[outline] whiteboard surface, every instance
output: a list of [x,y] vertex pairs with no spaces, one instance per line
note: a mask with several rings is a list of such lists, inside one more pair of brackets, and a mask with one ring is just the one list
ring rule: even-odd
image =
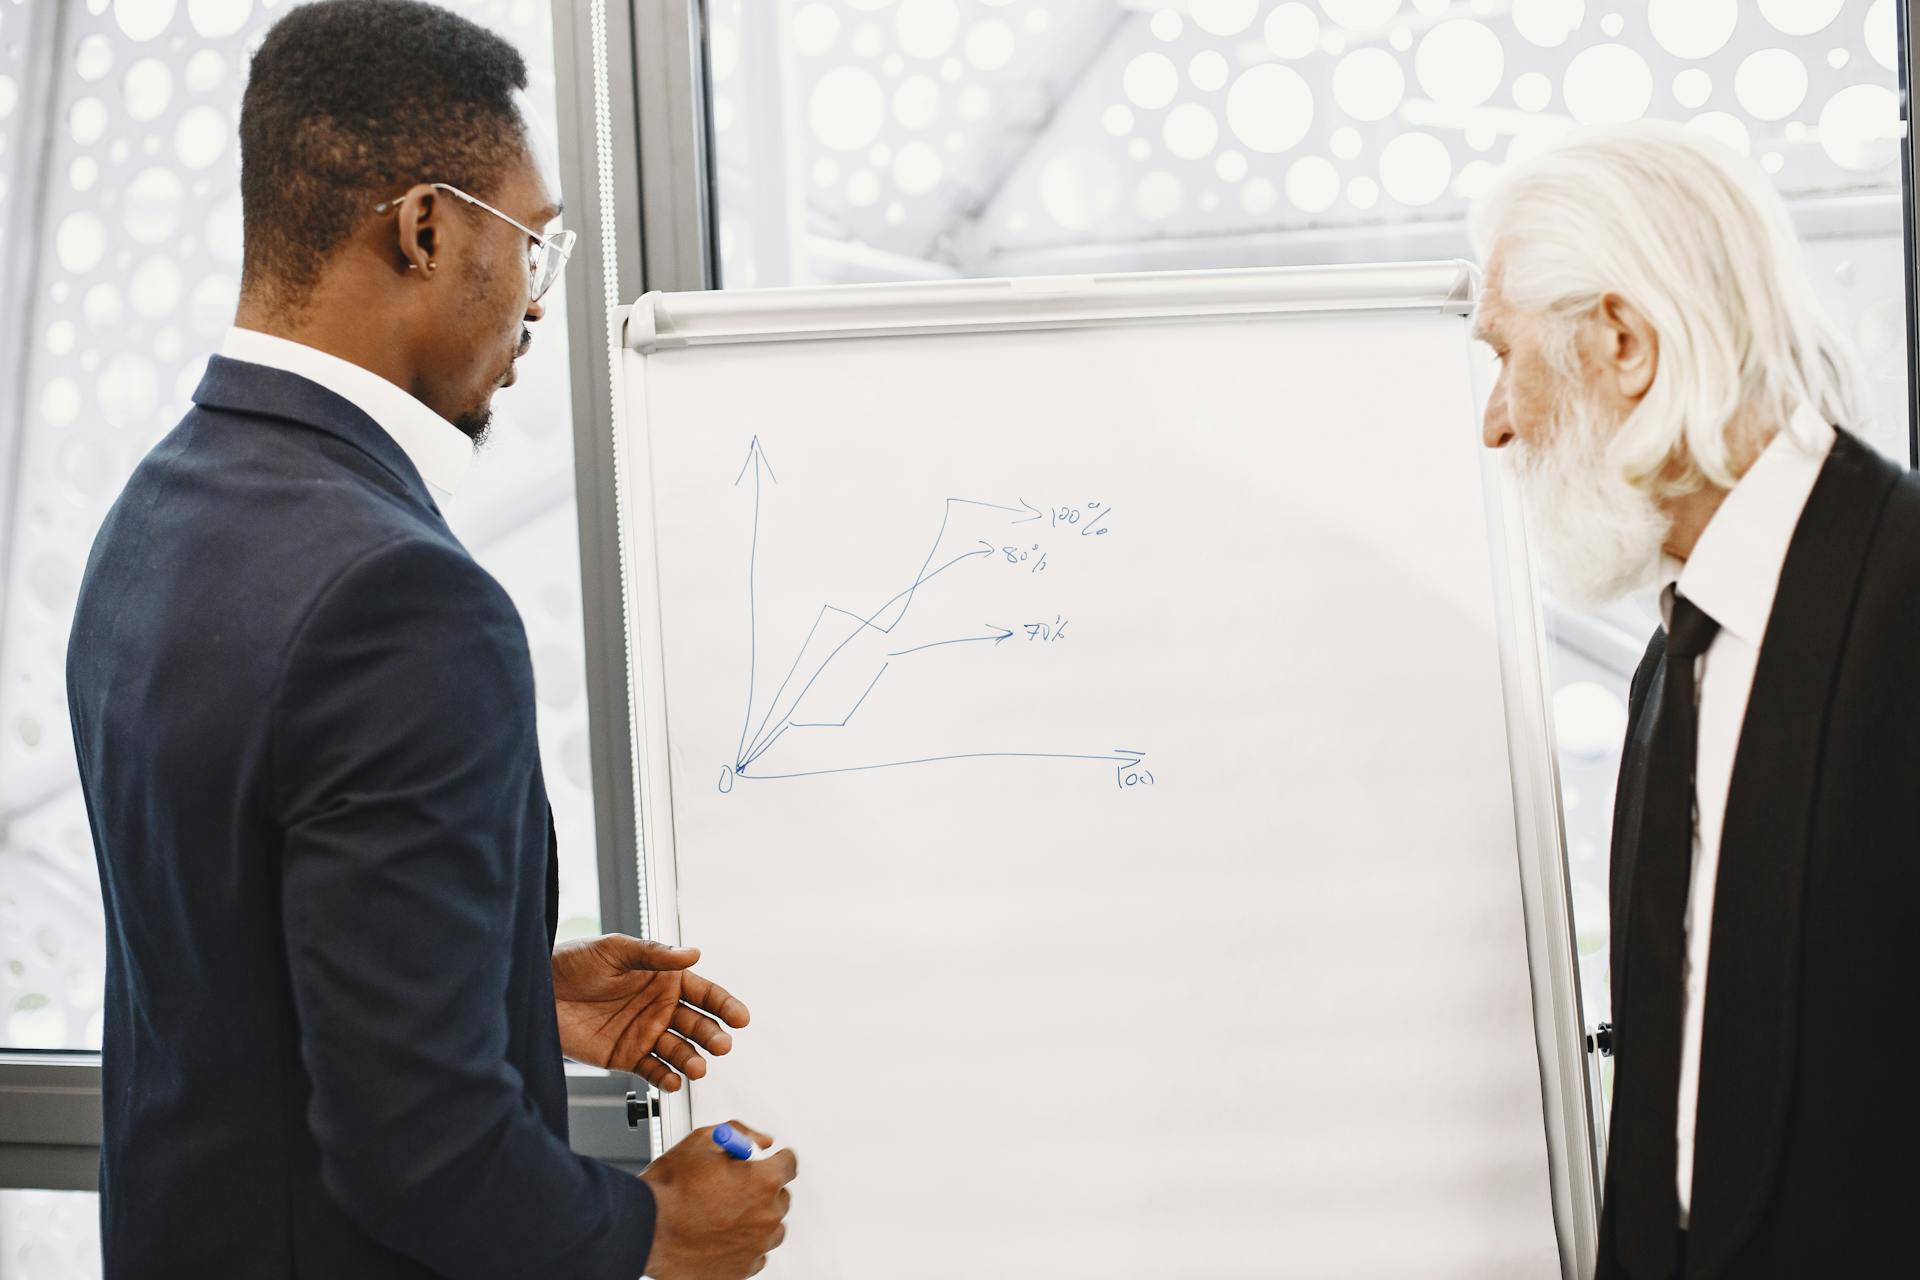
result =
[[629,499],[644,729],[656,749],[645,805],[658,933],[705,949],[703,969],[748,1000],[755,1017],[669,1129],[736,1118],[769,1129],[801,1155],[788,1241],[765,1271],[771,1277],[1558,1276],[1521,895],[1491,551],[1463,316],[1389,313],[686,347],[627,354]]

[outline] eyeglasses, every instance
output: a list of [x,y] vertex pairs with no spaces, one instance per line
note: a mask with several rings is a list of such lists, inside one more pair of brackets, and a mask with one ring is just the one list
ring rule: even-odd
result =
[[[449,184],[435,182],[428,185],[497,216],[530,238],[528,258],[530,281],[529,303],[536,301],[544,295],[559,276],[577,240],[577,234],[569,229],[544,235],[534,231],[492,206]],[[397,207],[404,196],[375,205],[374,212],[383,214]]]

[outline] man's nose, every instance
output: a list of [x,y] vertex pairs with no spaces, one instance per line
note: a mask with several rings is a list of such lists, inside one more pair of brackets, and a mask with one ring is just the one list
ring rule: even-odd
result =
[[544,304],[542,299],[530,299],[525,312],[525,319],[531,322],[536,322],[544,316]]
[[1501,449],[1511,443],[1515,436],[1507,410],[1504,389],[1504,377],[1502,377],[1490,395],[1484,415],[1482,436],[1485,446],[1492,449]]

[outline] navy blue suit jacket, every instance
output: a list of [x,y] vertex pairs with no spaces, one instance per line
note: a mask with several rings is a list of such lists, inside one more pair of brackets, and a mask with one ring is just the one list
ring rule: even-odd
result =
[[651,1192],[639,1179],[571,1153],[549,962],[556,908],[552,825],[538,757],[532,675],[523,626],[507,595],[454,538],[409,459],[379,425],[338,395],[290,373],[214,357],[184,419],[138,467],[98,534],[80,594],[67,663],[72,725],[103,885],[107,947],[103,1060],[102,1227],[108,1277],[553,1277],[633,1280],[642,1273],[654,1226]]

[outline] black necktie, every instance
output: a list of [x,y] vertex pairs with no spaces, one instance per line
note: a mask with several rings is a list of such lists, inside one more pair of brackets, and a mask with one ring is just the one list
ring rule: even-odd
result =
[[1613,1144],[1609,1159],[1617,1165],[1611,1183],[1618,1254],[1635,1280],[1654,1280],[1674,1274],[1679,1264],[1676,1246],[1678,1219],[1676,1127],[1682,1032],[1686,908],[1693,853],[1697,727],[1695,661],[1709,645],[1719,625],[1676,592],[1645,773],[1644,811],[1633,866],[1626,946],[1625,1004],[1616,1020]]

